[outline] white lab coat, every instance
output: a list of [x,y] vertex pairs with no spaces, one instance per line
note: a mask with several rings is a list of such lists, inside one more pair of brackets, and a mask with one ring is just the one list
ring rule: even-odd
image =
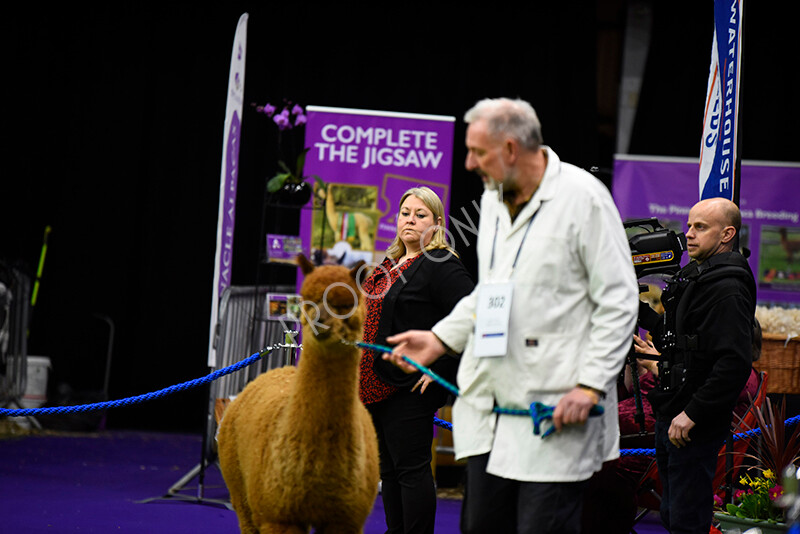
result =
[[[451,348],[463,353],[457,377],[460,392],[453,409],[453,433],[457,459],[491,451],[487,472],[501,477],[523,481],[554,482],[586,480],[605,462],[619,456],[616,380],[631,344],[638,311],[638,287],[628,242],[620,216],[606,187],[592,175],[561,160],[547,146],[548,161],[543,180],[529,203],[512,224],[507,207],[499,200],[496,192],[486,190],[482,197],[478,243],[479,283],[510,280],[514,283],[507,354],[501,357],[475,358],[472,348],[477,289],[459,302],[450,315],[433,327],[434,333]],[[578,383],[607,392],[603,416],[590,417],[586,426],[570,426],[544,439],[534,435],[531,417],[492,414],[493,407],[527,409],[534,400],[553,406]],[[526,227],[535,211],[538,212],[523,243]],[[511,267],[522,243],[517,268]],[[494,246],[494,267],[489,268]]]

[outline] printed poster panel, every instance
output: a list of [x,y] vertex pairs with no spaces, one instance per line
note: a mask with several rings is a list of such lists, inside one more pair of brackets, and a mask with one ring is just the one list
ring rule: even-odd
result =
[[308,236],[310,258],[317,264],[337,264],[352,266],[361,259],[375,265],[385,257],[385,250],[395,238],[398,203],[404,192],[412,187],[427,186],[440,196],[447,214],[449,210],[455,117],[308,106],[305,145],[308,149],[304,171],[305,175],[319,175],[325,186],[315,185],[312,210],[302,210],[300,236]]
[[302,297],[298,294],[272,293],[267,293],[265,310],[267,320],[280,320],[285,321],[300,322]]
[[297,255],[303,252],[302,242],[302,238],[296,236],[277,234],[267,234],[266,239],[267,260],[271,263],[294,263]]
[[[750,249],[749,263],[757,281],[758,301],[763,304],[800,304],[800,163],[743,161],[740,197],[740,207],[742,215],[742,231],[740,235],[740,247]],[[623,220],[656,217],[663,226],[681,232],[685,232],[689,210],[698,200],[696,182],[698,161],[690,158],[656,158],[644,156],[618,156],[615,160],[613,186],[613,195]],[[684,253],[681,265],[689,263],[689,257]]]

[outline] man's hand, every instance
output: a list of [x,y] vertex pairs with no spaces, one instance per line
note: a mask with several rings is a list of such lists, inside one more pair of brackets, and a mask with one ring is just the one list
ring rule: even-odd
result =
[[403,360],[403,355],[422,365],[427,367],[446,352],[444,345],[431,331],[409,330],[409,331],[388,337],[387,342],[396,345],[391,354],[386,353],[382,356],[384,360],[389,360],[407,373],[418,371],[415,367]]
[[[661,355],[650,340],[640,338],[638,335],[634,334],[634,348],[636,353],[657,357]],[[657,361],[649,358],[637,358],[637,361],[640,367],[642,367],[656,376],[659,375]]]
[[595,392],[589,389],[577,386],[560,399],[553,412],[553,423],[557,431],[560,431],[564,425],[577,424],[585,424],[589,416],[589,412],[599,399],[599,395]]
[[651,340],[644,339],[635,334],[634,335],[634,348],[636,353],[638,353],[655,356],[660,356],[660,354],[653,344]]
[[695,426],[695,422],[693,421],[683,411],[672,420],[672,421],[668,431],[668,436],[671,443],[679,448],[684,446],[691,440],[689,437],[689,431]]

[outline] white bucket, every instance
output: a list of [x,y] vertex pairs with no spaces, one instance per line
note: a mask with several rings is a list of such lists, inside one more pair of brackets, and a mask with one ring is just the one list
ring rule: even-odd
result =
[[51,368],[51,363],[50,358],[41,356],[29,356],[27,358],[27,382],[25,391],[20,403],[22,408],[34,409],[43,406],[47,400],[47,387],[49,371]]

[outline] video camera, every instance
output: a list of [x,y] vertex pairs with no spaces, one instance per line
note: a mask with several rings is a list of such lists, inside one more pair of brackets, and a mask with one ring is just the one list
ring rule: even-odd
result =
[[673,274],[679,270],[682,253],[686,250],[686,239],[684,233],[677,233],[664,227],[659,223],[657,217],[647,219],[637,219],[625,221],[623,225],[626,229],[640,227],[644,228],[649,227],[650,231],[633,235],[629,239],[632,256],[632,260],[638,278],[653,274]]
[[[641,228],[647,231],[629,236],[629,243],[637,279],[650,275],[659,274],[673,275],[681,268],[680,263],[682,255],[686,248],[686,236],[682,233],[677,233],[662,226],[656,218],[630,220],[623,222],[624,228]],[[668,390],[671,382],[671,361],[670,354],[674,345],[672,332],[669,328],[664,334],[663,343],[664,351],[661,358],[647,357],[659,361],[659,389]],[[636,412],[634,417],[640,428],[640,435],[645,434],[644,414],[638,380],[634,379],[633,384]],[[638,376],[637,355],[632,345],[627,358],[627,364],[630,368],[632,377]],[[648,291],[648,285],[639,284],[640,292]]]

